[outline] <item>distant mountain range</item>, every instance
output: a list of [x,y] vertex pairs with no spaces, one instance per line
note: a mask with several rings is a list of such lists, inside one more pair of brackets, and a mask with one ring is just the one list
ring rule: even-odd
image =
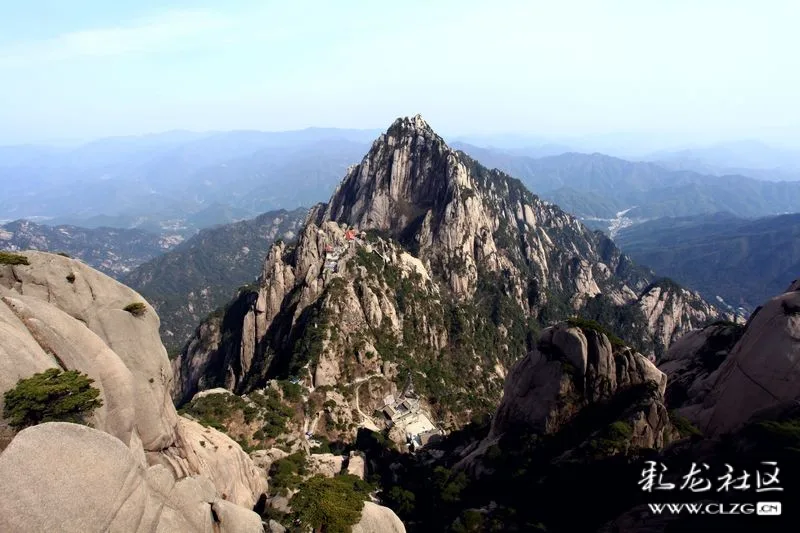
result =
[[646,264],[658,274],[668,276],[699,291],[707,300],[717,302],[719,296],[729,305],[751,310],[768,298],[784,289],[787,280],[800,277],[800,214],[787,215],[750,220],[739,218],[727,213],[678,218],[665,218],[647,222],[620,230],[615,239],[624,252],[639,264]]
[[80,259],[89,265],[115,278],[120,278],[141,264],[169,250],[179,244],[182,239],[179,235],[160,236],[138,229],[121,229],[105,227],[95,228],[86,228],[67,225],[49,226],[22,220],[0,225],[0,251],[35,250],[64,253],[72,257]]
[[668,216],[672,217],[727,212],[743,217],[755,217],[800,212],[800,182],[770,182],[743,176],[712,176],[684,170],[670,170],[653,163],[628,161],[600,154],[569,153],[536,159],[501,151],[460,144],[455,146],[489,166],[498,168],[520,179],[535,193],[587,221],[594,221],[594,225],[613,229],[623,215],[632,223]]
[[[69,149],[35,146],[0,147],[0,222],[25,219],[92,228],[102,227],[137,228],[161,235],[177,234],[187,239],[201,228],[238,221],[275,209],[294,209],[327,199],[348,166],[358,163],[379,131],[324,128],[310,128],[305,130],[281,132],[240,131],[201,133],[177,131],[139,137],[111,137]],[[752,142],[730,143],[711,147],[630,155],[658,163],[628,161],[596,153],[580,153],[591,149],[614,148],[629,137],[571,139],[561,142],[524,135],[460,136],[452,145],[479,160],[519,178],[536,193],[581,218],[592,227],[607,228],[664,216],[683,216],[724,211],[748,218],[800,211],[800,182],[786,182],[800,177],[800,154]],[[627,210],[624,221],[617,214]]]
[[290,240],[294,239],[306,216],[305,208],[291,211],[281,210],[265,213],[255,218],[203,230],[172,250],[143,264],[125,276],[123,282],[144,296],[158,312],[161,319],[161,337],[167,349],[173,353],[190,337],[198,323],[210,313],[227,302],[234,295],[236,288],[253,282],[260,272],[268,249],[277,239]]
[[310,128],[306,130],[283,132],[238,131],[203,134],[177,132],[141,137],[124,137],[104,139],[69,150],[29,146],[0,148],[0,218],[8,221],[21,218],[46,217],[51,224],[67,223],[89,227],[108,225],[127,228],[142,228],[159,233],[176,232],[188,237],[204,227],[248,218],[272,209],[310,205],[330,195],[349,165],[357,163],[377,133],[373,131]]
[[706,174],[724,175],[729,174],[738,174],[773,181],[800,180],[800,151],[773,147],[757,141],[739,141],[719,144],[707,147],[686,149],[677,151],[662,151],[649,154],[641,159],[657,162],[667,168],[691,170]]

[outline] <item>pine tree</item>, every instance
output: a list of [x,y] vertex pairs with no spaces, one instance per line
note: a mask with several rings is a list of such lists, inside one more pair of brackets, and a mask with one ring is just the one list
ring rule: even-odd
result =
[[10,425],[18,430],[44,422],[59,421],[85,424],[88,416],[97,408],[103,404],[99,397],[100,391],[92,386],[93,380],[75,370],[63,371],[55,367],[27,378],[19,380],[16,386],[4,393],[4,418],[8,419]]

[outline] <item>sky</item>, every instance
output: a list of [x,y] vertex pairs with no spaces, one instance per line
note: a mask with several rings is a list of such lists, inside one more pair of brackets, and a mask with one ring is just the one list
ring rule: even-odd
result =
[[800,147],[800,32],[796,32],[800,3],[795,0],[583,0],[457,0],[385,2],[368,1],[130,0],[0,0],[0,144],[11,144],[149,133],[179,129],[198,131],[242,129],[285,130],[309,127],[385,128],[395,117],[420,113],[442,134],[528,133],[554,138],[608,134],[645,135],[672,141],[703,142],[756,138]]

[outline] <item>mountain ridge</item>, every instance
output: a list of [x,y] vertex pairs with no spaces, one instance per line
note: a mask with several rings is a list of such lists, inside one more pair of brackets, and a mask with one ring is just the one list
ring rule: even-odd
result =
[[[405,376],[413,376],[418,390],[437,420],[453,428],[463,424],[470,413],[487,410],[498,400],[504,376],[513,363],[527,352],[542,326],[578,313],[603,321],[651,353],[663,351],[673,338],[704,322],[721,316],[719,311],[692,292],[655,281],[651,273],[632,264],[603,233],[588,231],[578,220],[532,194],[519,181],[496,170],[491,171],[446,144],[420,116],[399,118],[374,143],[360,163],[350,168],[328,203],[315,205],[295,245],[277,244],[269,252],[258,287],[242,291],[223,314],[202,324],[179,357],[173,361],[177,384],[174,397],[178,403],[187,401],[198,390],[220,386],[241,394],[275,377],[298,379],[310,390],[331,386],[343,396],[325,396],[344,409],[369,413],[377,409],[387,392],[398,392]],[[353,439],[352,430],[365,420],[343,415],[327,424],[330,439]],[[362,390],[361,405],[356,406],[347,385],[373,375],[384,384],[368,395]],[[346,229],[352,226],[364,236],[347,241]],[[472,373],[466,384],[457,378]]]

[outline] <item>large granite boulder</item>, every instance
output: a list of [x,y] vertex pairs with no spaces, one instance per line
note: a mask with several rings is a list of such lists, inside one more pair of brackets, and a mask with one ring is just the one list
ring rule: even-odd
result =
[[730,432],[738,428],[759,410],[797,401],[800,396],[800,292],[794,288],[798,285],[795,281],[789,289],[794,289],[768,301],[751,315],[742,335],[716,373],[715,378],[702,402],[684,409],[682,413],[695,423],[701,430],[710,435],[717,435]]
[[0,531],[20,533],[50,531],[84,533],[99,532],[169,532],[184,531],[218,533],[263,533],[260,517],[252,511],[220,499],[213,485],[205,478],[189,477],[176,481],[169,470],[160,465],[145,467],[120,440],[104,432],[80,425],[64,423],[45,423],[21,431],[0,456],[0,477],[3,481],[3,489],[0,493]]
[[[174,479],[200,475],[211,481],[219,495],[225,495],[230,503],[251,507],[266,490],[266,478],[235,442],[219,432],[179,417],[171,400],[172,370],[158,333],[159,320],[154,310],[136,292],[76,260],[40,252],[24,252],[28,265],[0,265],[0,410],[2,406],[2,393],[14,387],[18,380],[50,368],[77,370],[90,376],[99,390],[104,405],[96,410],[89,421],[95,428],[119,440],[144,469],[150,465],[166,466]],[[0,451],[12,440],[15,432],[0,418]],[[143,312],[130,312],[124,309],[132,303],[141,303]]]
[[403,523],[391,509],[368,501],[365,502],[360,521],[352,527],[352,533],[405,533],[406,530]]
[[585,405],[608,399],[620,389],[652,381],[662,396],[666,387],[666,376],[645,357],[626,347],[615,349],[605,334],[589,329],[560,325],[549,328],[544,331],[536,348],[516,365],[507,378],[502,401],[493,420],[490,437],[499,436],[512,426],[523,425],[544,433],[555,432]]

